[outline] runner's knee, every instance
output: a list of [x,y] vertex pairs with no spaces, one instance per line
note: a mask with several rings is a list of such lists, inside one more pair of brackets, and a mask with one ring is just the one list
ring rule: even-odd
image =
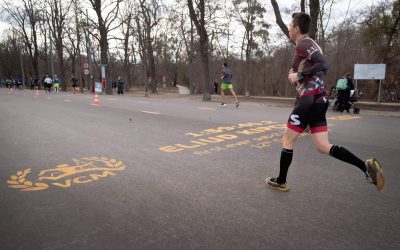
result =
[[324,154],[329,154],[330,149],[332,145],[327,143],[323,143],[323,144],[318,143],[314,145],[316,146],[315,147],[319,153]]
[[283,148],[289,149],[293,149],[294,148],[294,144],[296,140],[296,138],[291,138],[290,136],[284,135],[283,140]]

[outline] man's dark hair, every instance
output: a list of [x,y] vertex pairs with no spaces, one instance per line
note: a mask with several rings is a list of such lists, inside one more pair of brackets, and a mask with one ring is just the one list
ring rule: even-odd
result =
[[293,20],[292,21],[293,27],[294,27],[298,26],[302,34],[308,34],[310,29],[311,18],[309,15],[309,14],[302,12],[296,12],[298,13],[293,13],[292,16]]
[[228,65],[227,62],[224,62],[223,65],[225,67],[229,66]]

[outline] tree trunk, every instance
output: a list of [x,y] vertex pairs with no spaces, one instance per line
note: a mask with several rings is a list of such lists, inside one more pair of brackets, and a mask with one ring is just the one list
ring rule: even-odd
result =
[[210,87],[209,67],[209,62],[208,49],[209,51],[208,37],[205,30],[204,31],[203,36],[201,36],[200,41],[200,46],[201,60],[203,67],[203,100],[211,100],[211,96],[210,92],[211,86]]
[[319,0],[310,0],[310,9],[311,25],[309,35],[309,37],[315,40],[318,29],[318,18],[320,7],[320,5]]
[[207,31],[205,27],[205,5],[204,0],[200,0],[199,3],[200,17],[199,20],[194,9],[192,0],[188,0],[188,4],[190,17],[196,27],[198,33],[200,37],[200,43],[199,45],[201,60],[203,68],[203,100],[211,100],[210,90],[211,88],[210,84],[209,71],[209,51],[208,36]]
[[64,62],[63,53],[63,48],[62,39],[57,39],[56,45],[57,55],[59,63],[59,75],[58,73],[61,83],[61,90],[66,92],[67,88],[65,76]]
[[109,69],[108,49],[108,45],[109,47],[107,36],[108,38],[108,32],[106,28],[104,23],[100,24],[99,23],[100,40],[101,60],[101,64],[105,64],[106,65],[105,70],[105,77],[106,85],[105,92],[110,95],[112,94],[111,83],[110,85],[107,81],[107,78],[109,78]]
[[153,51],[152,40],[150,36],[150,30],[148,30],[147,35],[146,41],[147,43],[147,50],[148,64],[151,78],[150,87],[152,93],[157,93],[157,83],[155,79],[156,77],[156,71],[154,55]]

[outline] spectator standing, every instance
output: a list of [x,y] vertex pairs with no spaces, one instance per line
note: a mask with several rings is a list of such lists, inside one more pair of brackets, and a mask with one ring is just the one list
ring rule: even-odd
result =
[[34,80],[34,85],[36,89],[40,89],[39,86],[39,80],[40,79],[36,78]]
[[218,81],[216,78],[214,81],[214,94],[218,95],[218,84],[219,86]]
[[31,77],[29,78],[29,82],[31,89],[32,90],[33,90],[35,86],[34,83],[33,78]]
[[112,92],[115,93],[115,89],[117,88],[117,84],[116,80],[112,80],[111,85],[112,83]]
[[117,81],[118,87],[118,95],[123,95],[124,89],[124,82],[123,82],[121,77],[119,75],[118,79],[118,83]]

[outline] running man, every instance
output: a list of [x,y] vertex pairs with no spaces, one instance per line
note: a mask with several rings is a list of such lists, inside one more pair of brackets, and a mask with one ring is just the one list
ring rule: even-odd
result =
[[223,107],[227,106],[226,105],[224,102],[224,90],[229,89],[235,99],[235,106],[238,107],[239,107],[239,102],[234,91],[233,90],[232,77],[232,73],[228,66],[226,62],[222,64],[223,70],[223,74],[221,77],[222,82],[221,85],[221,100],[222,98],[221,105]]
[[52,80],[47,74],[44,80],[45,88],[46,92],[50,93],[51,91],[52,84]]
[[73,93],[75,96],[76,92],[76,89],[78,85],[78,79],[74,76],[72,76],[71,82],[72,82]]
[[57,75],[54,75],[53,83],[53,87],[56,94],[57,93],[59,92],[59,86],[60,80]]
[[268,177],[266,181],[267,186],[276,190],[285,191],[289,190],[286,181],[288,170],[292,161],[294,144],[300,135],[309,124],[311,133],[315,148],[321,153],[328,155],[355,166],[361,170],[366,176],[369,181],[376,186],[378,190],[382,190],[384,183],[384,176],[379,163],[375,158],[364,161],[360,159],[345,148],[337,145],[333,145],[329,143],[326,116],[326,112],[329,104],[327,95],[322,78],[328,68],[327,62],[320,48],[315,41],[308,37],[311,19],[308,14],[299,12],[292,15],[292,20],[288,26],[290,39],[296,44],[295,53],[292,60],[292,69],[289,70],[288,78],[291,84],[296,84],[298,93],[296,100],[295,106],[289,118],[283,138],[283,147],[280,159],[280,169],[278,178]]

